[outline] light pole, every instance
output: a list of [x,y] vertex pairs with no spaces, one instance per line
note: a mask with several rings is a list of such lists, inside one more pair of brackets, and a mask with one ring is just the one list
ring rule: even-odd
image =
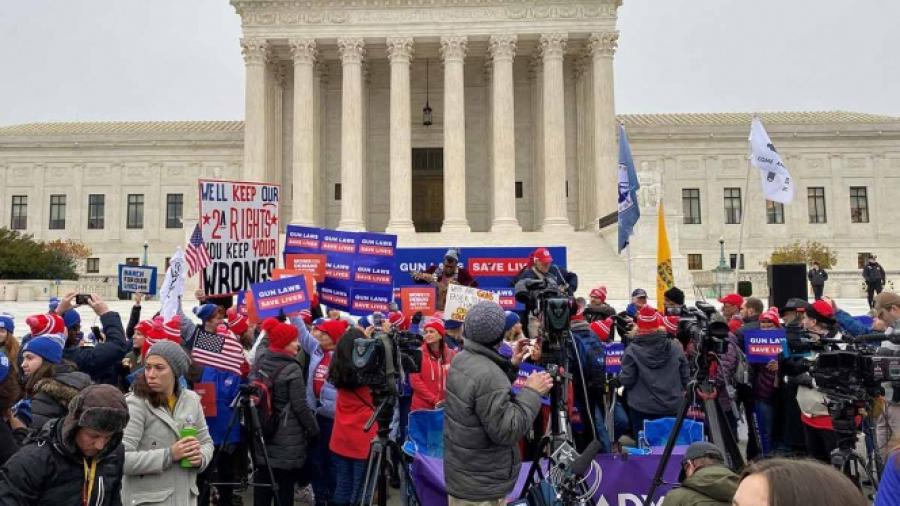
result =
[[719,237],[720,253],[719,265],[714,269],[716,284],[719,298],[723,297],[723,286],[727,286],[730,285],[730,279],[732,275],[732,270],[726,262],[724,254],[724,245],[725,241],[723,237]]
[[[720,250],[720,257],[718,267],[720,269],[728,269],[729,267],[725,260],[724,251],[724,245],[725,241],[723,237],[720,236],[719,240]],[[146,242],[145,247],[146,249]]]
[[142,265],[146,266],[148,262],[148,247],[149,245],[147,240],[145,240],[143,246],[144,253],[143,258],[143,263]]

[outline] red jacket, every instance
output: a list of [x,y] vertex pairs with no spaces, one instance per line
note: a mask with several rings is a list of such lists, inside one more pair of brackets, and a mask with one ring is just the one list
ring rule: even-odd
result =
[[409,373],[409,379],[413,392],[410,411],[421,410],[432,410],[436,408],[436,404],[444,400],[446,393],[446,378],[450,363],[456,353],[443,342],[440,355],[435,356],[431,351],[427,343],[422,344],[422,361],[420,373]]
[[363,427],[374,412],[374,406],[368,387],[362,386],[355,389],[338,389],[334,423],[329,446],[330,450],[336,454],[347,458],[363,460],[368,458],[370,442],[374,439],[378,429],[378,423],[373,424],[369,432],[364,432]]

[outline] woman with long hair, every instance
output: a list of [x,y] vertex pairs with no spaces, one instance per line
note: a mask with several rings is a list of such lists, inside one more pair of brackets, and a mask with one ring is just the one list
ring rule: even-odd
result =
[[446,378],[450,363],[456,353],[444,343],[445,330],[442,320],[432,320],[424,325],[423,343],[421,348],[422,352],[422,362],[420,372],[410,374],[409,379],[413,392],[410,410],[432,410],[442,406],[446,396]]
[[340,339],[333,355],[328,375],[330,382],[337,388],[337,398],[334,423],[329,446],[332,453],[332,475],[338,478],[332,498],[332,504],[337,505],[358,504],[363,496],[364,480],[370,444],[378,429],[378,423],[374,424],[369,432],[364,432],[363,427],[374,412],[375,407],[368,387],[360,384],[357,374],[352,362],[352,352],[355,340],[366,337],[364,333],[356,328],[350,328]]
[[11,315],[4,313],[0,313],[0,351],[6,355],[10,361],[10,365],[15,375],[18,376],[18,365],[16,362],[20,349],[20,345],[19,341],[14,335],[14,319]]
[[775,506],[807,504],[821,506],[867,506],[867,501],[858,488],[843,474],[833,467],[816,461],[774,458],[758,461],[750,464],[743,471],[739,485],[732,502],[734,506]]
[[2,419],[0,423],[0,465],[4,464],[8,458],[18,450],[27,433],[27,426],[11,414],[11,407],[20,397],[21,389],[13,367],[14,361],[10,359],[0,350],[0,415]]
[[125,456],[122,496],[122,504],[163,504],[196,505],[198,496],[197,475],[209,465],[213,452],[213,443],[208,431],[198,394],[179,385],[178,378],[186,373],[191,361],[182,347],[171,341],[164,340],[153,344],[149,349],[145,358],[143,372],[136,377],[133,392],[126,396],[130,417],[123,436]]
[[82,389],[91,384],[90,376],[78,371],[72,363],[63,360],[63,349],[60,339],[46,335],[39,335],[29,340],[23,347],[22,369],[25,381],[25,402],[17,410],[16,416],[33,430],[40,430],[48,420],[65,416],[68,412],[69,403]]

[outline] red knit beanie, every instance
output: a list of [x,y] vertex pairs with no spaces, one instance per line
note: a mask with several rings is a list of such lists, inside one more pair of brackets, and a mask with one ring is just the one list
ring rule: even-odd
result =
[[661,315],[652,307],[649,304],[642,307],[639,312],[636,319],[636,323],[638,330],[648,331],[649,330],[658,330],[661,325],[662,327]]
[[276,323],[267,330],[267,334],[269,342],[269,348],[274,351],[284,352],[286,347],[293,341],[296,341],[298,336],[298,330],[292,325],[285,323],[281,323],[276,320]]
[[445,336],[445,328],[442,321],[437,319],[433,319],[424,325],[424,329],[428,329],[430,328],[436,331],[443,337]]

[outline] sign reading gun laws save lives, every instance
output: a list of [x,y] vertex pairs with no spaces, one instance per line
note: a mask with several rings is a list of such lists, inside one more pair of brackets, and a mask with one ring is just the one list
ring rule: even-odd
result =
[[277,266],[279,229],[278,223],[280,189],[278,185],[249,182],[199,180],[200,221],[203,239],[211,260],[203,273],[203,287],[207,295],[232,294],[250,289],[252,284],[269,280]]

